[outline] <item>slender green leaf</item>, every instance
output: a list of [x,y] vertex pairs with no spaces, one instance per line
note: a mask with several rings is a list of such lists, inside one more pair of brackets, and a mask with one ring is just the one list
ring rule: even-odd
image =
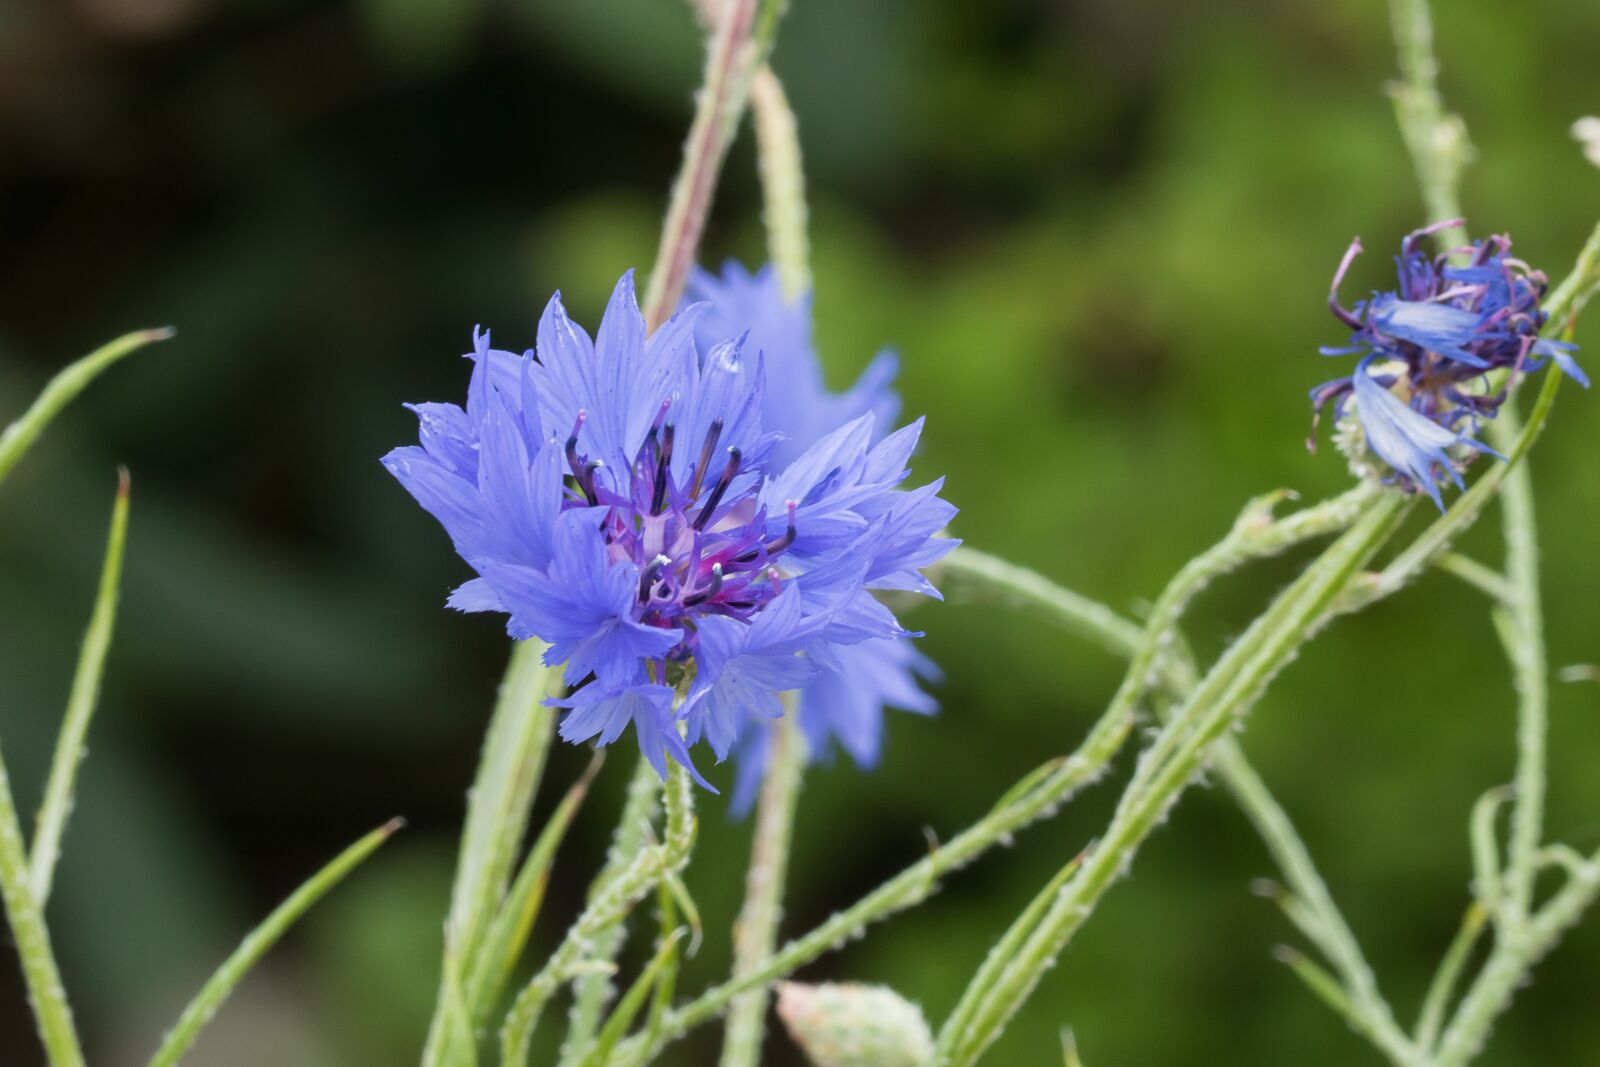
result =
[[84,743],[97,703],[104,666],[114,628],[129,506],[129,478],[126,469],[121,470],[96,600],[80,652],[63,721],[37,821],[37,827],[30,854],[30,882],[36,902],[42,911],[49,897],[65,825],[74,804],[74,788],[78,769],[85,752]]
[[[478,769],[471,787],[446,929],[445,970],[475,961],[486,932],[501,908],[513,871],[549,747],[554,717],[540,702],[561,672],[543,664],[544,644],[532,639],[515,643],[486,733]],[[446,1050],[459,1040],[452,1030],[443,978],[422,1058],[423,1067],[442,1067]]]
[[257,961],[319,900],[404,825],[404,821],[397,818],[370,833],[348,848],[294,892],[258,926],[246,936],[234,953],[222,964],[186,1008],[149,1063],[149,1067],[175,1067],[187,1053],[200,1032]]
[[582,1067],[605,1067],[613,1050],[643,1006],[656,984],[657,978],[676,960],[678,945],[687,932],[687,928],[680,928],[663,940],[653,959],[619,1001],[608,1020],[601,1029],[593,1048],[582,1062]]
[[568,791],[535,842],[485,937],[469,969],[465,992],[471,1020],[478,1026],[487,1023],[503,992],[530,934],[542,904],[554,856],[583,801],[595,774],[603,762],[603,750],[597,750],[584,774]]
[[0,893],[21,964],[30,1002],[50,1067],[84,1067],[84,1060],[42,912],[34,898],[29,882],[27,858],[21,829],[4,761],[0,758]]
[[170,338],[175,332],[169,328],[136,331],[120,337],[70,365],[60,372],[46,385],[30,408],[0,435],[0,482],[2,482],[61,410],[74,399],[105,369],[145,345]]

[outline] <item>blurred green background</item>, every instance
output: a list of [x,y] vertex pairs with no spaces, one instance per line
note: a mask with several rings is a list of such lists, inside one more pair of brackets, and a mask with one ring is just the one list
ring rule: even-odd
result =
[[[343,844],[397,812],[413,826],[312,914],[229,1004],[190,1060],[197,1067],[385,1067],[413,1062],[431,1002],[455,830],[506,645],[496,620],[442,611],[444,592],[467,574],[436,527],[378,467],[378,455],[415,434],[402,400],[458,398],[473,323],[519,347],[552,288],[590,325],[619,272],[649,265],[701,58],[691,19],[677,0],[14,0],[0,7],[0,422],[15,414],[56,367],[124,329],[173,323],[180,336],[114,370],[65,416],[0,493],[0,731],[22,805],[33,807],[90,603],[118,461],[132,467],[134,496],[122,616],[50,918],[94,1061],[140,1063],[187,997],[252,922]],[[961,536],[1134,613],[1184,560],[1223,533],[1244,497],[1285,485],[1319,497],[1348,480],[1331,447],[1308,456],[1306,388],[1333,373],[1314,348],[1341,338],[1321,302],[1350,235],[1367,239],[1349,291],[1385,284],[1398,236],[1425,220],[1382,87],[1394,67],[1383,3],[795,0],[775,60],[799,114],[813,196],[819,341],[836,387],[886,343],[902,352],[906,411],[929,415],[918,474],[946,473]],[[1253,717],[1244,742],[1309,839],[1403,1016],[1411,1016],[1467,901],[1466,810],[1483,789],[1510,777],[1512,695],[1482,602],[1447,579],[1431,576],[1392,602],[1334,628],[1288,671]],[[1268,952],[1296,935],[1247,885],[1270,869],[1261,847],[1218,789],[1190,795],[1067,953],[988,1062],[1058,1063],[1057,1027],[1074,1026],[1089,1064],[1377,1062]],[[939,719],[896,718],[882,769],[820,768],[803,798],[787,930],[818,921],[978,815],[1020,774],[1074,745],[1115,686],[1120,665],[1095,649],[991,605],[949,601],[911,616],[947,673]],[[1464,195],[1476,230],[1510,230],[1523,257],[1560,277],[1600,210],[1600,178],[1566,135],[1573,119],[1599,109],[1600,5],[1455,0],[1438,11],[1444,88],[1480,150]],[[1011,915],[1104,822],[1114,783],[949,882],[932,902],[802,973],[891,983],[940,1018]],[[1600,660],[1596,398],[1570,387],[1535,458],[1553,664]],[[1600,1062],[1600,922],[1589,922],[1548,961],[1495,1035],[1488,1063],[1530,1065]],[[1587,850],[1600,844],[1600,688],[1556,685],[1550,833]],[[711,796],[692,882],[711,935],[679,987],[692,991],[722,974],[746,842]],[[570,914],[599,858],[629,760],[614,758],[560,861],[547,920]],[[748,139],[735,148],[704,258],[761,257],[758,193]],[[1216,650],[1292,572],[1286,559],[1225,582],[1198,605],[1190,630],[1202,650]],[[0,1063],[40,1062],[10,952],[0,964]],[[586,759],[566,746],[554,758],[543,808]],[[715,1032],[673,1048],[669,1064],[713,1063]],[[1493,559],[1499,540],[1488,521],[1469,547]],[[771,1037],[768,1063],[798,1063],[785,1037]]]

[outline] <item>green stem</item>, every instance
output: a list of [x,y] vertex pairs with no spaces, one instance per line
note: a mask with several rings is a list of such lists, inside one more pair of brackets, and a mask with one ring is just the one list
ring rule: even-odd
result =
[[[1365,482],[1350,491],[1277,522],[1273,521],[1272,509],[1287,494],[1280,492],[1258,497],[1247,504],[1227,536],[1210,549],[1186,563],[1159,596],[1132,655],[1130,665],[1111,705],[1116,712],[1132,711],[1143,694],[1159,680],[1154,668],[1159,654],[1175,640],[1177,622],[1192,600],[1213,581],[1252,560],[1269,557],[1305,540],[1346,529],[1379,490]],[[1130,796],[1145,787],[1183,737],[1178,733],[1162,733],[1149,751],[1143,755],[1130,787]]]
[[810,292],[812,285],[807,227],[808,213],[803,166],[795,118],[781,83],[768,65],[758,69],[751,87],[751,107],[756,137],[769,254],[777,272],[786,299],[792,301]]
[[648,329],[655,330],[676,308],[697,252],[728,146],[727,131],[735,127],[747,101],[750,76],[760,58],[751,55],[761,0],[725,0],[708,47],[704,80],[698,96],[696,112],[685,145],[683,162],[673,189],[655,265],[651,272],[643,309]]
[[62,836],[71,811],[78,769],[84,756],[86,735],[97,704],[104,667],[114,628],[129,508],[129,479],[126,469],[119,470],[118,485],[95,604],[80,650],[67,705],[38,817],[31,852],[30,881],[36,902],[42,910],[49,899]]
[[[627,788],[623,810],[614,830],[605,865],[590,885],[585,903],[592,905],[613,881],[620,877],[642,852],[656,812],[662,782],[641,753]],[[595,1036],[606,1005],[615,990],[608,972],[601,970],[577,979],[560,1061],[564,1067],[578,1063]],[[615,923],[596,932],[588,959],[608,965],[616,959],[626,939],[626,928],[620,916]]]
[[587,953],[600,933],[622,922],[632,908],[669,875],[677,873],[687,862],[695,834],[692,785],[685,770],[671,763],[665,792],[667,817],[664,840],[639,851],[625,869],[605,886],[569,929],[560,945],[517,997],[505,1019],[500,1035],[502,1067],[526,1067],[532,1037],[544,1008],[557,989],[591,961]]
[[175,1067],[187,1053],[201,1031],[248,972],[301,916],[404,825],[403,820],[395,819],[370,833],[348,848],[293,893],[258,926],[248,934],[235,951],[212,976],[186,1008],[149,1063],[149,1067]]
[[1184,739],[1145,790],[1130,784],[1109,827],[1078,875],[1062,891],[1005,976],[993,988],[967,1034],[953,1036],[951,1044],[957,1051],[947,1062],[959,1067],[975,1062],[1002,1031],[1104,893],[1126,867],[1163,815],[1198,775],[1212,742],[1241,717],[1312,632],[1331,600],[1391,534],[1407,502],[1399,493],[1385,492],[1369,503],[1358,521],[1295,581],[1222,657],[1162,731],[1161,739],[1176,734]]
[[[1471,151],[1462,119],[1445,112],[1437,85],[1439,65],[1434,55],[1432,21],[1427,0],[1391,0],[1390,8],[1394,35],[1397,43],[1402,82],[1391,87],[1398,124],[1412,158],[1429,220],[1442,221],[1461,217],[1458,189],[1462,171]],[[1459,225],[1441,232],[1437,239],[1444,249],[1464,246],[1468,236]]]
[[1502,1013],[1534,964],[1556,945],[1567,928],[1577,922],[1600,894],[1600,855],[1596,855],[1580,868],[1571,871],[1567,882],[1526,925],[1498,941],[1487,963],[1463,999],[1455,1017],[1444,1033],[1432,1067],[1461,1067],[1480,1051],[1495,1019]]
[[1578,314],[1591,296],[1600,277],[1600,224],[1596,225],[1582,248],[1571,272],[1543,301],[1542,306],[1552,323],[1559,324],[1565,316]]
[[1452,941],[1428,990],[1418,1022],[1415,1044],[1424,1055],[1431,1055],[1437,1042],[1448,1004],[1467,960],[1491,914],[1479,901],[1474,901],[1469,907],[1456,936]]
[[[546,647],[535,639],[515,643],[486,733],[480,762],[470,791],[446,930],[445,971],[466,967],[479,957],[484,936],[500,910],[515,864],[551,741],[554,716],[541,702],[561,675],[558,668],[547,668],[541,660]],[[422,1058],[423,1067],[443,1067],[452,1057],[452,1049],[477,1043],[475,1035],[459,1032],[448,996],[449,975],[441,978],[438,1000]],[[457,972],[453,979],[465,989],[467,977]],[[478,1014],[469,1003],[468,1016]]]
[[4,760],[0,757],[0,892],[21,963],[30,1001],[50,1067],[84,1067],[84,1060],[42,912],[30,885],[26,850]]
[[[797,727],[798,697],[785,693],[785,715],[766,726],[772,736],[765,777],[758,802],[743,906],[735,923],[733,935],[734,964],[732,974],[735,981],[756,971],[772,953],[782,909],[782,900],[796,807],[805,759],[804,740]],[[736,998],[729,1009],[720,1067],[754,1067],[759,1061],[769,997],[766,985],[756,987]]]
[[587,769],[565,795],[532,846],[495,919],[486,932],[475,960],[465,962],[462,987],[473,1032],[486,1025],[498,1005],[524,948],[543,903],[555,854],[584,800],[590,784],[603,759],[603,750],[597,750]]
[[169,328],[134,331],[112,341],[63,369],[48,383],[28,410],[0,434],[0,482],[2,482],[61,410],[86,388],[100,373],[129,354],[151,343],[171,338],[175,332]]
[[[1349,986],[1365,1031],[1379,1035],[1391,1054],[1407,1052],[1403,1038],[1350,929],[1333,901],[1293,826],[1232,739],[1222,738],[1216,746],[1216,767],[1273,855],[1307,917],[1311,935]],[[1058,587],[1033,573],[964,547],[952,554],[952,575],[975,588],[996,587],[1020,606],[1046,610],[1071,629],[1119,654],[1132,656],[1163,621],[1175,631],[1177,616],[1189,597],[1180,595],[1185,588],[1192,592],[1216,577],[1200,567],[1174,583],[1176,590],[1162,597],[1171,603],[1152,612],[1151,625],[1144,633],[1103,606]],[[1246,509],[1229,538],[1206,554],[1213,563],[1229,570],[1240,562],[1239,552],[1258,558],[1278,552],[1292,544],[1338,528],[1357,491],[1276,522],[1271,533],[1258,527],[1269,497]],[[1164,682],[1180,700],[1193,686],[1178,671]],[[964,1024],[953,1017],[946,1027],[957,1030]],[[1241,539],[1241,530],[1255,535]]]
[[968,829],[907,868],[850,907],[774,952],[761,967],[739,978],[722,983],[663,1017],[658,1032],[648,1041],[633,1039],[623,1044],[615,1059],[616,1067],[633,1067],[648,1062],[664,1045],[720,1014],[742,993],[769,984],[861,934],[870,925],[924,901],[937,889],[940,877],[967,864],[992,847],[1009,841],[1015,833],[1054,812],[1081,788],[1098,777],[1127,738],[1132,720],[1115,721],[1103,715],[1076,753],[1060,762],[1036,787],[1012,796]]
[[1513,595],[1509,584],[1504,576],[1494,569],[1458,553],[1446,552],[1434,562],[1439,569],[1454,576],[1488,596],[1494,603],[1501,604],[1509,602]]
[[[1507,920],[1516,925],[1527,918],[1531,907],[1542,831],[1548,723],[1547,669],[1539,585],[1537,538],[1530,474],[1525,460],[1508,473],[1501,497],[1507,561],[1506,570],[1511,596],[1506,608],[1509,622],[1507,648],[1518,698],[1517,757],[1504,903]],[[1491,429],[1496,444],[1503,447],[1516,441],[1519,427],[1513,402],[1506,402]]]
[[1348,997],[1348,1015],[1354,1028],[1368,1037],[1398,1066],[1415,1062],[1416,1050],[1394,1019],[1393,1012],[1379,990],[1374,973],[1291,821],[1232,739],[1224,737],[1216,744],[1214,763],[1231,793],[1262,839],[1310,922],[1301,927],[1333,966]]
[[950,596],[996,594],[1011,607],[1038,611],[1070,632],[1119,656],[1129,656],[1139,646],[1142,628],[1124,619],[1107,606],[1057,584],[1034,571],[962,544],[937,565],[941,584]]

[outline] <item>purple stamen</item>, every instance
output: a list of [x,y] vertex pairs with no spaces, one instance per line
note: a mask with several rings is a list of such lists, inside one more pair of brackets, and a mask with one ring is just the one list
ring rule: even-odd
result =
[[696,531],[704,530],[739,469],[743,453],[736,447],[729,447],[728,452],[728,460],[706,503],[695,519],[693,526]]
[[698,495],[703,481],[703,477],[720,437],[723,427],[723,422],[719,417],[711,423],[694,470],[693,480],[687,494],[688,499],[692,502]]
[[657,459],[651,505],[651,515],[659,515],[664,511],[667,493],[667,475],[672,453],[675,434],[675,425],[669,421],[662,429],[661,442],[657,451]]

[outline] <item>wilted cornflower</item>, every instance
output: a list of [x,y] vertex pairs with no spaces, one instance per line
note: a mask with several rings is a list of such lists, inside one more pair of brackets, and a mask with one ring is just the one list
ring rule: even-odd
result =
[[[752,275],[736,262],[728,262],[720,275],[698,270],[690,281],[690,295],[711,305],[696,329],[703,348],[716,337],[745,333],[747,349],[760,351],[768,379],[762,426],[785,435],[774,451],[779,456],[796,456],[834,429],[869,412],[874,416],[875,434],[890,428],[901,402],[890,386],[898,366],[892,352],[880,352],[850,389],[837,395],[826,390],[821,364],[812,344],[810,294],[788,301],[770,264]],[[931,715],[937,704],[920,688],[918,679],[937,679],[939,670],[904,638],[836,645],[811,657],[815,669],[799,695],[799,722],[811,759],[826,757],[836,741],[860,767],[873,767],[879,756],[886,706]],[[743,732],[733,809],[744,809],[753,798],[765,767],[770,731],[754,730]],[[922,520],[943,527],[956,510],[941,500],[921,508]],[[907,589],[937,597],[937,592],[920,575]],[[955,546],[955,541],[940,539],[931,543],[939,555]]]
[[869,590],[913,588],[926,583],[918,571],[945,551],[933,535],[948,514],[937,484],[901,493],[920,421],[873,444],[873,416],[864,414],[820,439],[782,470],[770,461],[779,436],[761,425],[765,381],[760,361],[745,360],[743,340],[721,340],[701,355],[693,339],[704,305],[688,307],[648,336],[629,272],[619,281],[593,341],[553,296],[539,323],[536,348],[520,354],[491,348],[488,333],[475,331],[467,404],[415,404],[421,444],[389,452],[383,463],[450,534],[457,551],[478,574],[448,598],[457,610],[505,612],[511,637],[547,642],[546,663],[563,665],[570,694],[551,703],[569,710],[559,726],[564,739],[610,744],[632,724],[644,755],[663,776],[669,756],[694,772],[679,720],[691,744],[704,737],[723,759],[747,716],[780,714],[779,692],[803,686],[836,648],[908,634]]
[[[1475,438],[1483,420],[1494,417],[1516,375],[1540,369],[1549,358],[1586,387],[1588,381],[1569,353],[1576,346],[1539,337],[1547,317],[1539,305],[1547,289],[1546,277],[1510,255],[1511,239],[1499,235],[1433,258],[1420,250],[1421,241],[1435,232],[1462,224],[1452,219],[1417,230],[1402,241],[1396,290],[1377,292],[1348,311],[1339,303],[1338,288],[1355,256],[1362,250],[1359,238],[1347,250],[1334,277],[1328,304],[1334,315],[1352,331],[1348,346],[1321,348],[1324,356],[1360,355],[1353,374],[1318,385],[1310,394],[1317,412],[1333,401],[1336,420],[1343,417],[1351,397],[1367,449],[1392,468],[1394,484],[1426,492],[1442,510],[1439,483],[1446,475],[1461,486],[1461,468],[1477,453],[1494,451]],[[1493,387],[1488,375],[1496,370],[1509,373]]]

